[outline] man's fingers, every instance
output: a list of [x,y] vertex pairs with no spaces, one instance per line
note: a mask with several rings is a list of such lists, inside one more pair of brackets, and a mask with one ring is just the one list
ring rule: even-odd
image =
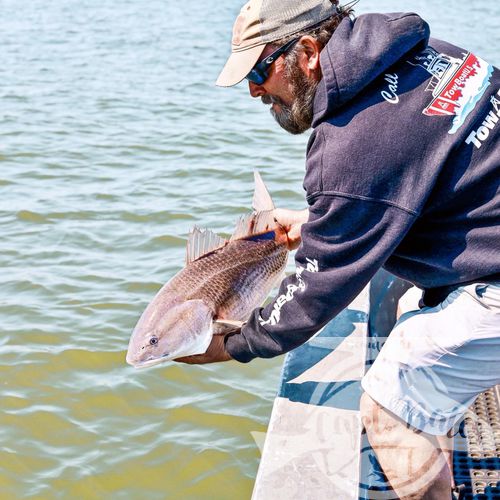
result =
[[273,211],[274,218],[283,226],[286,227],[298,226],[300,227],[303,223],[307,222],[309,213],[308,209],[301,210],[297,210],[283,209],[278,208]]
[[287,233],[289,244],[289,249],[294,250],[300,245],[301,239],[301,227],[303,223],[307,222],[309,214],[308,209],[300,210],[293,210],[276,208],[273,212],[274,219]]

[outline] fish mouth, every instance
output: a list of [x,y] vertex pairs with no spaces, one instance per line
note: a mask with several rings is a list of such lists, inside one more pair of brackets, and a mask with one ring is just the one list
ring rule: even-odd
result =
[[134,368],[139,369],[150,367],[170,360],[174,359],[169,352],[159,357],[151,358],[144,361],[135,361],[127,356],[126,359],[127,363],[133,366]]

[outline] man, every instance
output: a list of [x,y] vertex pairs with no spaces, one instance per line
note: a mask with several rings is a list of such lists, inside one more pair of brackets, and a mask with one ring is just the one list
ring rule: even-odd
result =
[[[214,338],[206,354],[182,359],[193,364],[234,359],[245,363],[256,357],[272,357],[291,350],[306,341],[352,301],[381,266],[425,290],[422,310],[401,317],[376,361],[363,380],[361,411],[368,437],[395,492],[401,498],[450,498],[452,476],[445,452],[447,433],[479,393],[500,382],[500,195],[498,187],[499,159],[500,73],[481,58],[429,36],[429,26],[415,14],[372,14],[353,19],[351,11],[327,0],[251,0],[242,9],[233,28],[232,52],[216,84],[229,87],[247,78],[250,94],[269,106],[279,125],[293,134],[314,128],[308,146],[304,186],[309,207],[306,212],[276,211],[276,219],[290,230],[289,237],[300,245],[296,255],[297,273],[283,280],[276,300],[254,312],[239,334]],[[398,452],[401,442],[413,450],[410,461]]]

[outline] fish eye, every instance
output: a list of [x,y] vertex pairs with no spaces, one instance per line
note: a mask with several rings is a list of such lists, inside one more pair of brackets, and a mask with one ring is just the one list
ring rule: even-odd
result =
[[155,345],[158,344],[158,338],[156,336],[152,336],[149,341],[150,346],[151,345]]

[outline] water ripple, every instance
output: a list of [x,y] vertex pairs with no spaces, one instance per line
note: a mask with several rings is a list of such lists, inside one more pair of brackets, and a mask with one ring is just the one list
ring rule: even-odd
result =
[[[142,312],[159,288],[183,266],[187,234],[193,225],[211,228],[222,234],[230,235],[239,216],[251,210],[254,167],[260,170],[278,207],[305,207],[302,184],[307,136],[290,137],[278,129],[265,105],[248,97],[247,85],[223,90],[212,85],[230,48],[230,26],[239,9],[238,2],[218,1],[216,9],[200,8],[200,2],[61,0],[57,2],[4,0],[0,19],[2,119],[0,123],[0,220],[2,224],[0,308],[2,331],[0,338],[0,489],[2,498],[225,499],[250,498],[260,454],[251,433],[265,431],[279,379],[281,360],[257,360],[245,366],[234,362],[194,367],[170,362],[142,372],[124,363],[129,337]],[[498,65],[498,15],[491,2],[480,0],[465,18],[459,5],[445,12],[427,0],[418,3],[433,25],[433,34],[463,44]],[[390,11],[401,10],[400,2],[381,0],[376,7]]]

